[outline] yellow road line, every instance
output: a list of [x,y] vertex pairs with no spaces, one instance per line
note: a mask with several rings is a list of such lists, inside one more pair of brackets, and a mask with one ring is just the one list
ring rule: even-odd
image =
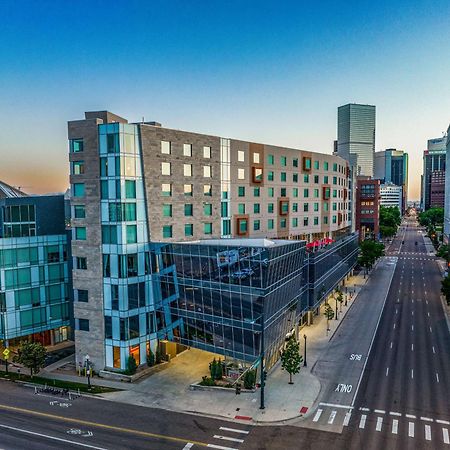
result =
[[181,438],[154,433],[136,430],[93,422],[81,419],[71,418],[27,409],[23,408],[0,404],[0,409],[29,414],[41,417],[49,418],[66,422],[80,424],[116,431],[152,438],[160,439],[175,442],[184,443],[189,442],[196,445],[204,447],[208,447],[208,444],[186,438]]

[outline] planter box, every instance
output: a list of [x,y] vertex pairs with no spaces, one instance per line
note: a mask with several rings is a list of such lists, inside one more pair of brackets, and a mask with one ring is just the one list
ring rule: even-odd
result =
[[117,372],[110,371],[106,370],[101,370],[98,377],[115,381],[126,382],[134,382],[144,377],[150,376],[155,373],[157,373],[167,368],[168,362],[165,361],[151,367],[147,367],[140,369],[133,375],[128,375]]
[[[198,383],[194,383],[190,385],[189,389],[191,390],[212,391],[222,391],[229,392],[235,394],[235,388],[233,387],[229,388],[220,386],[205,386],[201,385]],[[252,393],[256,392],[256,389],[247,389],[241,388],[241,393]]]

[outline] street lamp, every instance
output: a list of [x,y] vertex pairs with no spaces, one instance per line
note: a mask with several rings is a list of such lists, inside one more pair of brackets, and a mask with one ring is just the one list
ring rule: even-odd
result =
[[307,337],[305,333],[304,336],[304,362],[303,366],[305,367],[307,366],[306,357],[306,345]]
[[90,371],[90,366],[91,365],[88,353],[85,357],[86,371],[87,378],[88,390],[92,389],[91,388],[90,379],[91,374]]
[[338,320],[338,302],[337,297],[338,296],[334,295],[335,301],[335,309],[336,313],[335,316],[335,320]]

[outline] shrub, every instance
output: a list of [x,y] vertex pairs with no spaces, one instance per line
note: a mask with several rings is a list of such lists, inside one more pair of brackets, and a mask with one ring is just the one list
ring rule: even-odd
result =
[[147,364],[150,368],[151,367],[155,364],[155,356],[151,349],[149,349],[149,351],[147,355]]
[[255,385],[256,379],[256,370],[252,369],[249,369],[244,375],[243,380],[245,389],[253,389]]
[[132,375],[136,373],[138,367],[136,361],[132,355],[128,356],[126,367],[127,367],[126,372],[128,375]]
[[215,381],[211,378],[203,375],[202,380],[199,384],[203,386],[215,386]]

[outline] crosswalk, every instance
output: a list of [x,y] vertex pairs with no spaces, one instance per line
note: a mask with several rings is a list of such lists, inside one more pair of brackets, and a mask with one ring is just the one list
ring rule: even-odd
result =
[[318,408],[312,417],[312,423],[326,428],[349,427],[352,423],[360,430],[375,430],[375,432],[387,432],[393,435],[406,434],[410,439],[420,438],[430,442],[434,440],[442,444],[450,445],[450,420],[445,420],[411,414],[405,414],[395,411],[387,411],[379,409],[372,409],[363,407],[356,409],[352,407],[348,406],[325,404],[319,404]]
[[[249,433],[249,430],[243,429],[237,423],[235,427],[234,423],[232,426],[220,426],[218,432],[212,436],[213,442],[206,444],[206,447],[218,450],[238,450],[239,445],[243,444],[245,439]],[[188,442],[181,450],[193,450],[198,447],[192,443]]]

